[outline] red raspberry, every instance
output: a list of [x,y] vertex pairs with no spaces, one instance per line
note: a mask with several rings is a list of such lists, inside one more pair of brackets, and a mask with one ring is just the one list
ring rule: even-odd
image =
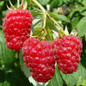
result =
[[37,39],[33,38],[31,38],[27,39],[24,43],[23,48],[23,54],[25,55],[24,59],[26,63],[27,66],[30,67],[31,67],[30,70],[31,73],[33,78],[37,81],[40,82],[46,82],[52,78],[55,72],[55,64],[56,50],[53,42],[49,41],[41,41]]
[[80,57],[82,50],[82,43],[80,38],[76,36],[64,36],[66,37],[62,37],[61,39],[56,38],[54,41],[54,43],[57,47],[57,61],[58,67],[63,73],[68,74],[75,72],[78,68],[79,63],[80,59]]
[[11,10],[6,13],[3,24],[3,31],[5,35],[6,41],[6,43],[7,47],[13,50],[19,51],[22,47],[23,43],[29,36],[32,23],[33,18],[32,18],[31,14],[28,10],[24,10],[19,9],[15,10]]

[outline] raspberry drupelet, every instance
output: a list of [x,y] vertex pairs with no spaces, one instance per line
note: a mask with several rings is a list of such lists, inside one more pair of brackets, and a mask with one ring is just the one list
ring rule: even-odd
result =
[[12,50],[19,51],[22,47],[24,41],[28,38],[29,38],[29,36],[30,32],[33,19],[30,12],[27,10],[21,9],[17,9],[15,10],[10,10],[6,13],[3,24],[3,31],[5,35],[6,40],[6,44],[8,48]]
[[23,54],[25,55],[24,58],[25,62],[28,67],[30,67],[30,71],[32,76],[36,81],[45,83],[46,82],[51,79],[52,79],[53,76],[55,72],[55,60],[57,55],[56,54],[56,50],[53,42],[51,41],[41,41],[35,38],[31,38],[27,39],[24,43],[23,48]]
[[72,73],[76,71],[77,71],[80,60],[80,56],[82,51],[82,43],[80,38],[76,36],[69,36],[71,35],[60,38],[62,39],[56,38],[54,41],[54,43],[57,47],[57,61],[58,67],[63,73],[68,74]]

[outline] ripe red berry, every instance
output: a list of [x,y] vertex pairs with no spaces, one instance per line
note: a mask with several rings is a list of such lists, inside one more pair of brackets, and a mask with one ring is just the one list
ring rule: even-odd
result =
[[6,40],[6,44],[8,48],[14,50],[19,51],[22,47],[23,43],[29,36],[31,28],[33,18],[32,18],[31,14],[28,10],[24,10],[19,9],[15,10],[11,10],[6,13],[3,24],[3,31],[5,35]]
[[24,59],[27,66],[30,67],[31,67],[30,70],[31,73],[33,78],[37,81],[40,82],[46,82],[52,78],[55,72],[55,64],[56,50],[53,42],[49,41],[41,41],[37,39],[33,38],[31,38],[27,39],[24,43],[23,48],[23,54],[25,55]]
[[57,38],[54,40],[54,43],[57,47],[57,61],[58,67],[63,73],[68,74],[75,72],[78,68],[79,63],[80,59],[80,57],[82,50],[82,43],[80,38],[76,36],[67,36],[63,37],[61,39]]

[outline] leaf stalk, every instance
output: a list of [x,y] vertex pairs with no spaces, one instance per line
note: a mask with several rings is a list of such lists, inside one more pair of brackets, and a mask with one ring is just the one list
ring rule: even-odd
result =
[[43,14],[43,29],[45,29],[46,25],[46,21],[47,15],[50,19],[51,20],[59,27],[58,30],[59,31],[60,31],[65,35],[66,35],[63,30],[63,27],[53,18],[49,15],[49,14],[41,5],[37,0],[32,0],[32,2],[33,2],[42,10]]

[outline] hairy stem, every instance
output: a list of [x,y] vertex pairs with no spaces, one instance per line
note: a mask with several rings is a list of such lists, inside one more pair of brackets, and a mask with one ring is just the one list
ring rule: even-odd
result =
[[19,0],[17,0],[17,9],[19,6]]
[[50,19],[51,20],[59,27],[59,30],[63,29],[62,28],[55,19],[51,17],[48,13],[47,11],[47,15]]
[[60,28],[57,29],[64,33],[63,29],[57,21],[49,15],[49,14],[40,4],[37,0],[31,0],[42,10],[43,14],[43,28],[45,28],[46,24],[46,17],[48,16],[50,19],[51,20]]
[[42,16],[43,20],[43,28],[45,31],[46,23],[46,11],[40,4],[40,3],[35,0],[31,0],[42,10],[43,14],[43,18]]

